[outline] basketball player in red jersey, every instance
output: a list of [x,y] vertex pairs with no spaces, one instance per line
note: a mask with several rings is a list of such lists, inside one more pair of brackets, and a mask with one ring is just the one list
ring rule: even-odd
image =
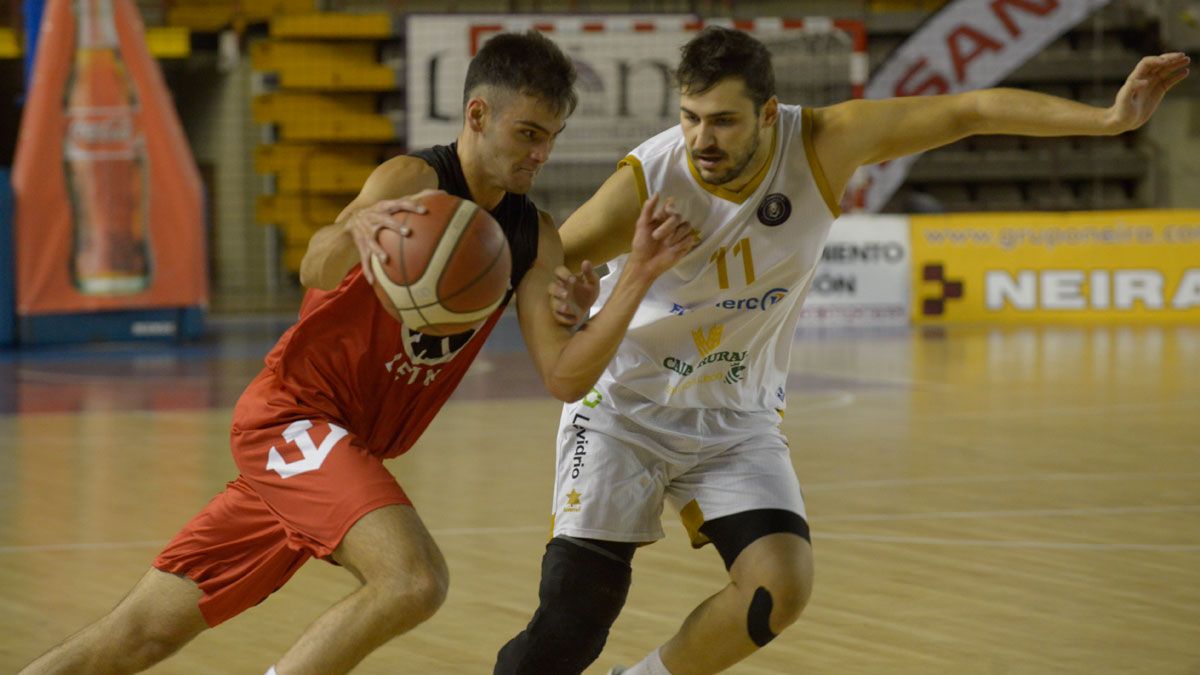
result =
[[231,441],[241,475],[185,526],[116,609],[30,665],[26,673],[137,672],[168,656],[199,633],[264,600],[312,556],[334,561],[354,574],[362,585],[321,615],[267,673],[286,675],[345,673],[378,646],[429,618],[445,599],[448,580],[444,558],[403,491],[381,461],[407,452],[453,391],[504,309],[503,304],[480,328],[459,335],[435,336],[413,332],[391,318],[373,294],[367,261],[384,253],[375,240],[381,227],[407,234],[390,216],[398,211],[420,211],[423,191],[440,189],[476,202],[495,216],[509,240],[513,263],[511,281],[521,327],[534,362],[551,394],[568,402],[588,392],[612,355],[649,284],[693,246],[691,227],[665,205],[648,202],[632,240],[629,268],[603,310],[577,333],[561,326],[546,298],[564,258],[554,223],[525,196],[576,102],[573,65],[551,41],[533,32],[493,37],[471,61],[465,87],[465,124],[456,143],[392,159],[377,168],[338,220],[314,235],[301,268],[301,281],[309,288],[297,323],[279,341],[235,408]]

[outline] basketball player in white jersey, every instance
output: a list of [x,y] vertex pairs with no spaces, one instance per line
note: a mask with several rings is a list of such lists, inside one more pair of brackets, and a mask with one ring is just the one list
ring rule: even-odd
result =
[[[678,511],[695,547],[712,542],[728,568],[731,582],[696,608],[673,637],[632,668],[611,670],[628,675],[688,675],[718,672],[745,658],[799,618],[812,590],[813,561],[803,499],[779,425],[794,329],[844,188],[857,167],[939,147],[973,134],[1114,135],[1143,125],[1168,90],[1186,76],[1187,57],[1176,53],[1141,60],[1109,109],[1102,109],[1050,96],[1008,89],[994,89],[949,96],[852,101],[814,110],[777,102],[769,53],[761,43],[738,31],[710,27],[684,46],[677,76],[681,91],[681,124],[646,141],[621,162],[617,171],[561,228],[568,268],[578,269],[584,259],[622,269],[632,228],[648,194],[670,193],[700,236],[699,245],[656,281],[639,308],[616,355],[589,396],[564,408],[560,425],[552,539],[544,555],[538,607],[528,627],[499,651],[496,674],[578,674],[599,655],[610,627],[625,601],[634,549],[663,537],[659,516],[666,500]],[[559,291],[558,312],[569,313],[563,302],[580,294],[570,279]],[[601,282],[601,300],[607,298],[615,273]]]

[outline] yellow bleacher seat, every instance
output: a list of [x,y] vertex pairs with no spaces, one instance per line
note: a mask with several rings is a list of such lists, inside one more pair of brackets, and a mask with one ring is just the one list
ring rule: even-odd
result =
[[307,14],[284,15],[273,18],[270,24],[270,35],[274,38],[286,38],[290,39],[303,38],[363,39],[391,39],[397,32],[392,13],[357,14],[337,13],[314,13]]
[[341,94],[333,95],[316,93],[277,92],[259,96],[254,99],[251,106],[254,120],[260,123],[279,123],[286,124],[306,120],[352,115],[375,114],[377,107],[375,97],[369,94]]
[[350,68],[288,68],[277,71],[280,86],[284,88],[308,90],[385,92],[398,90],[403,74],[388,66],[375,65]]
[[345,166],[376,166],[379,152],[373,147],[335,146],[308,144],[279,144],[259,145],[255,150],[255,169],[260,173],[272,173],[298,165]]
[[256,42],[252,45],[250,50],[253,67],[257,70],[268,71],[296,68],[327,68],[331,67],[350,68],[378,65],[376,46],[372,43],[339,41],[287,40],[278,40],[273,39]]
[[167,12],[167,25],[182,26],[201,32],[216,32],[232,25],[264,22],[274,16],[287,13],[312,13],[315,8],[315,0],[172,0]]
[[343,195],[332,196],[300,194],[259,195],[256,206],[256,220],[260,223],[272,223],[297,222],[319,227],[335,222],[351,198]]
[[[186,28],[175,26],[167,27],[150,27],[146,29],[146,42],[150,53],[153,57],[161,59],[184,58],[190,56],[190,31]],[[14,30],[6,27],[0,27],[0,59],[11,59],[20,58],[23,53],[23,47]]]
[[13,29],[5,27],[0,27],[0,58],[7,59],[17,58],[21,56],[22,50],[20,43],[17,38],[16,33]]
[[395,124],[388,116],[376,114],[341,114],[343,115],[296,119],[277,123],[278,139],[287,142],[327,142],[331,141],[352,142],[369,142],[384,143],[396,140],[401,135]]
[[151,27],[146,30],[146,40],[149,51],[154,57],[162,59],[167,58],[186,58],[191,54],[190,33],[188,28],[180,26],[166,26],[164,27]]
[[318,163],[303,165],[296,165],[278,170],[274,172],[276,192],[280,194],[298,193],[352,196],[358,192],[374,168],[374,164],[360,165],[325,165]]
[[300,269],[300,265],[307,248],[307,244],[301,245],[290,246],[285,249],[282,256],[284,266],[289,272],[298,273]]

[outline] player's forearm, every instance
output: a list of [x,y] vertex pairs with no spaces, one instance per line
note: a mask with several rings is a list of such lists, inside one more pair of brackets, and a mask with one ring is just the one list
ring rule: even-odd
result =
[[1117,126],[1110,110],[1040,93],[1006,88],[998,88],[978,91],[963,95],[970,132],[976,134],[1007,134],[1032,136],[1111,135],[1125,131]]
[[567,340],[547,380],[547,386],[555,397],[568,402],[582,399],[595,384],[615,354],[637,309],[653,282],[653,278],[627,266],[602,309]]
[[357,249],[352,238],[341,224],[332,224],[321,229],[311,238],[300,268],[300,281],[305,287],[326,290],[336,288],[346,274],[359,260]]

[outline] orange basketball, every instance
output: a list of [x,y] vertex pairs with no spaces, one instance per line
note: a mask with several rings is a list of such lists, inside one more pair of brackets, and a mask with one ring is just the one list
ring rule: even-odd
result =
[[388,312],[410,329],[434,335],[448,335],[466,331],[482,324],[504,299],[510,283],[511,257],[507,240],[499,224],[488,212],[469,200],[439,192],[422,198],[427,214],[400,212],[393,216],[412,231],[404,238],[389,230],[379,230],[378,241],[389,256],[386,264],[372,258],[376,294]]

